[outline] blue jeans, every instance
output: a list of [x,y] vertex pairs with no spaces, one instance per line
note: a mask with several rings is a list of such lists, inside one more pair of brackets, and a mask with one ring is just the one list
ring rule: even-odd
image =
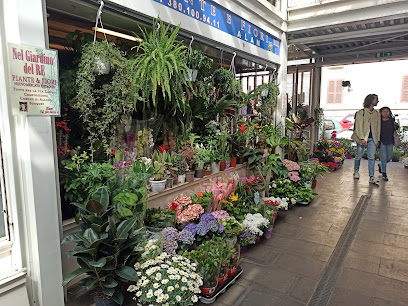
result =
[[391,161],[393,154],[393,144],[385,144],[381,143],[380,150],[381,169],[382,174],[383,173],[386,173],[386,170],[387,164],[390,160]]
[[[375,156],[376,146],[373,139],[372,138],[368,138],[367,143],[367,151],[368,161],[369,175],[370,177],[374,176],[375,160]],[[354,170],[354,172],[359,171],[361,158],[362,158],[364,150],[365,147],[360,144],[357,144],[357,151],[355,159]]]

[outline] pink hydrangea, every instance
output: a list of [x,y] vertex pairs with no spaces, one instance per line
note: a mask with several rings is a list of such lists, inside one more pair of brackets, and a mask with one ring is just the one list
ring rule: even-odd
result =
[[221,219],[228,218],[229,216],[228,212],[227,212],[223,210],[218,210],[220,211],[215,211],[210,213],[217,219]]
[[295,162],[285,159],[282,161],[283,163],[289,171],[296,171],[300,170],[300,165]]
[[294,171],[292,171],[288,173],[288,177],[294,182],[296,182],[300,180],[298,172]]

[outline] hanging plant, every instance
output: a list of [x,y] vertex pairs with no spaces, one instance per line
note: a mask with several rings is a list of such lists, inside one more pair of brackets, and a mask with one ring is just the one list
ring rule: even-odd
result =
[[214,80],[221,95],[230,94],[234,96],[238,96],[240,95],[242,91],[242,87],[240,82],[235,79],[235,76],[233,72],[229,70],[227,70],[223,68],[218,68],[214,73]]
[[[109,147],[110,138],[113,131],[112,124],[124,114],[132,112],[134,108],[132,85],[132,79],[129,67],[128,61],[113,44],[106,41],[96,42],[85,45],[83,51],[78,70],[76,83],[78,88],[77,94],[74,100],[73,107],[79,112],[85,128],[88,133],[88,140],[90,141],[92,157],[94,152],[95,143],[100,141],[106,151]],[[109,64],[109,74],[105,75],[106,71],[100,70],[102,62],[105,66]]]
[[263,115],[267,117],[271,115],[275,109],[277,96],[279,95],[279,90],[278,85],[273,82],[263,84],[259,86],[255,89],[250,92],[247,98],[249,101],[252,100],[258,101],[259,106],[255,109]]
[[169,26],[167,26],[159,19],[153,21],[153,29],[150,33],[145,30],[141,29],[143,33],[143,42],[135,48],[139,53],[132,62],[133,81],[137,91],[148,108],[152,103],[155,108],[158,103],[158,93],[160,91],[165,103],[170,102],[170,109],[180,109],[184,110],[187,102],[185,93],[186,89],[193,91],[191,83],[186,81],[183,75],[188,69],[186,63],[187,49],[181,42],[176,40],[180,26],[173,29]]
[[192,50],[187,56],[187,66],[192,70],[197,70],[198,72],[198,79],[203,79],[209,75],[210,75],[213,63],[213,59],[210,58],[206,56],[199,50]]
[[320,127],[322,125],[324,116],[324,110],[320,107],[318,107],[314,109],[314,118],[315,126]]

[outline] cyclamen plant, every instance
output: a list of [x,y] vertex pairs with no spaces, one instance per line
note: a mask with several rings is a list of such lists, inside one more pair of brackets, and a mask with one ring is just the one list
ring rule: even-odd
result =
[[197,293],[200,293],[200,288],[203,284],[202,278],[196,272],[196,264],[184,257],[179,255],[170,255],[163,252],[161,255],[142,264],[138,263],[134,266],[140,278],[136,285],[132,285],[128,287],[128,292],[134,292],[135,296],[134,299],[147,305],[168,305],[187,306],[192,305],[198,301]]

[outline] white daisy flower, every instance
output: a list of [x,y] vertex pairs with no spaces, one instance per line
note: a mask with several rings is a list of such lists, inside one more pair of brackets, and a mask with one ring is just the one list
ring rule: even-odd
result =
[[138,261],[137,263],[135,263],[134,267],[135,269],[139,269],[141,265],[140,264]]
[[180,302],[182,299],[178,294],[176,297],[176,301]]
[[138,291],[136,294],[137,297],[140,297],[142,295],[142,291]]
[[133,292],[137,290],[135,285],[132,285],[128,287],[127,291],[129,292]]
[[149,291],[146,295],[147,298],[149,298],[153,297],[153,293]]
[[141,276],[142,274],[139,270],[137,273],[138,276]]
[[165,300],[169,299],[169,295],[167,294],[164,295],[164,300]]
[[159,288],[160,285],[158,283],[154,283],[153,286],[155,289]]
[[183,286],[181,288],[182,291],[186,291],[189,289],[187,287]]
[[170,286],[166,289],[170,292],[174,290],[174,287],[172,286]]
[[168,280],[167,279],[163,279],[162,281],[162,285],[163,283],[164,285],[168,283]]
[[144,275],[143,277],[141,277],[142,282],[143,281],[147,279]]
[[185,277],[183,277],[182,280],[182,282],[186,283],[187,282],[187,278]]
[[198,301],[198,297],[195,295],[190,299],[195,303]]

